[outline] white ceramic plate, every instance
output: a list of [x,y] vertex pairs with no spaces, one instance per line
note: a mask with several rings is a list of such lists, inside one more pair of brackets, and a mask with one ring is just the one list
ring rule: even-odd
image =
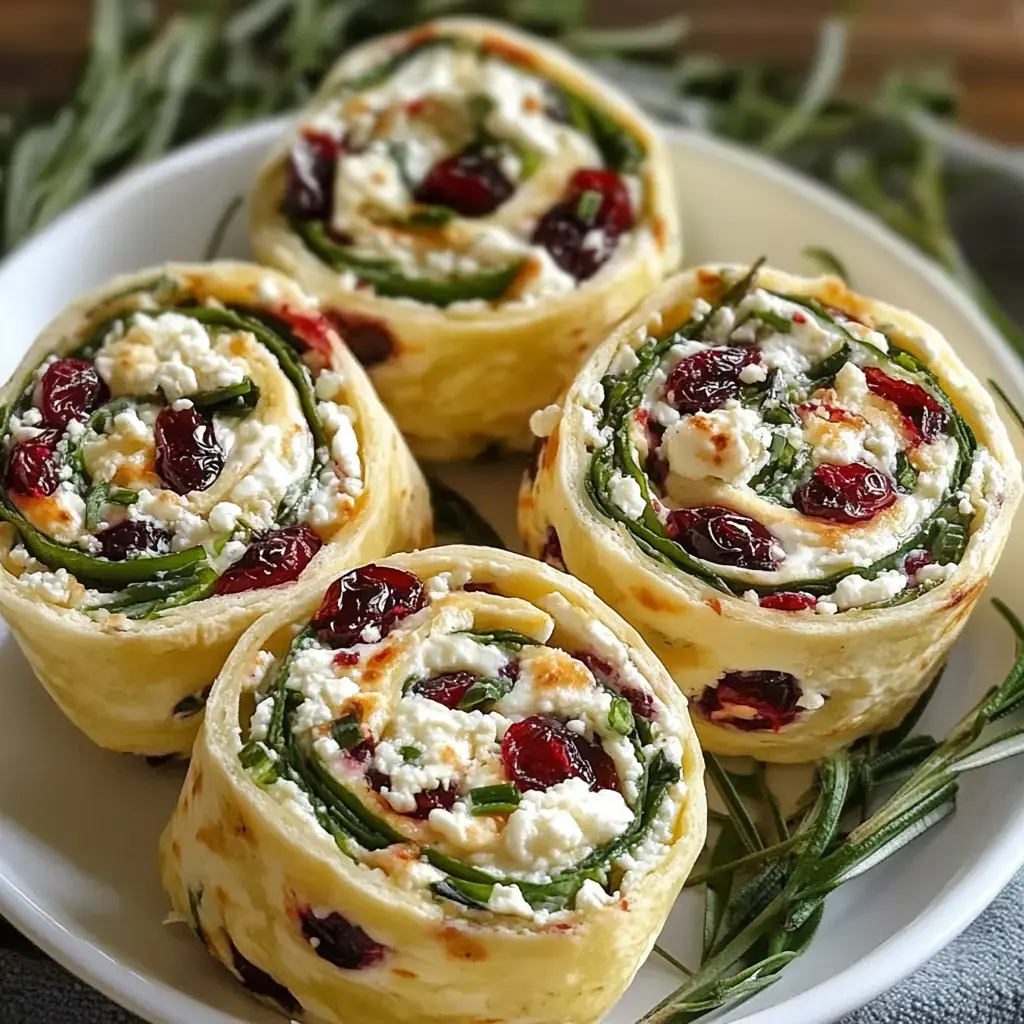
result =
[[[0,622],[0,911],[68,968],[155,1024],[232,1024],[281,1020],[249,999],[181,927],[162,927],[166,906],[157,875],[154,844],[176,798],[182,772],[176,766],[155,770],[140,761],[99,751],[75,732],[36,683],[14,642]],[[787,969],[782,982],[721,1019],[756,1024],[822,1024],[836,1019],[894,984],[960,932],[1001,889],[1024,859],[1024,797],[1020,762],[1012,761],[966,778],[957,814],[906,851],[830,898],[824,924],[810,952]],[[948,335],[972,369],[983,377],[997,377],[1015,399],[1024,399],[1024,376],[1014,357],[974,308],[941,274],[859,212],[776,166],[704,136],[672,135],[682,199],[687,261],[750,260],[761,254],[788,270],[810,270],[800,252],[807,244],[827,245],[846,262],[856,287],[918,311]],[[200,259],[211,229],[233,195],[245,189],[256,163],[280,130],[280,124],[262,124],[194,146],[121,180],[58,221],[0,267],[0,377],[7,376],[38,330],[66,303],[112,274],[168,260]],[[986,686],[1002,678],[1012,659],[1011,635],[988,605],[979,608],[959,644],[927,724],[945,729]],[[511,537],[516,468],[505,463],[447,468],[446,473]],[[673,969],[656,959],[645,966],[607,1024],[629,1024],[679,981]],[[1024,539],[1018,525],[991,590],[1024,611]],[[697,904],[687,896],[676,907],[661,942],[692,963]],[[245,257],[244,217],[233,224],[222,254]],[[82,665],[82,686],[89,686],[89,665]]]

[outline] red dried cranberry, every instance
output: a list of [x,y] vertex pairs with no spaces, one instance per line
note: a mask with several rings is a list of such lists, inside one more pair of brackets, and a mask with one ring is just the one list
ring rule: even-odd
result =
[[846,523],[867,521],[897,501],[895,483],[891,477],[863,463],[852,463],[847,465],[822,464],[815,469],[811,478],[794,492],[794,504],[805,515]]
[[430,171],[415,192],[415,199],[419,202],[451,208],[464,217],[479,217],[489,214],[509,198],[515,188],[495,160],[481,152],[478,147],[472,147],[460,153],[439,162]]
[[540,560],[564,572],[568,571],[564,560],[560,542],[557,532],[553,526],[548,526],[545,542],[540,554]]
[[613,171],[601,169],[581,169],[574,174],[569,184],[567,199],[577,199],[587,192],[599,193],[601,200],[600,207],[589,221],[610,234],[617,236],[630,230],[634,223],[634,216],[628,190],[622,178]]
[[300,524],[264,533],[255,539],[241,558],[230,566],[218,579],[215,590],[218,595],[230,594],[276,586],[298,579],[322,545],[321,539],[308,525]]
[[232,941],[230,945],[234,970],[244,987],[253,994],[273,1001],[289,1014],[298,1014],[302,1012],[302,1006],[291,992],[272,977],[243,956]]
[[498,671],[499,677],[515,682],[519,676],[520,666],[518,660],[512,659],[505,663]]
[[618,789],[618,780],[611,758],[600,746],[570,732],[561,721],[543,716],[532,716],[509,726],[502,741],[502,758],[507,774],[521,789],[543,790],[571,778],[582,778],[592,790],[605,788]]
[[72,420],[84,421],[87,415],[106,401],[109,396],[109,390],[91,363],[81,359],[65,358],[52,363],[43,374],[40,384],[40,410],[46,423],[50,425],[63,428]]
[[172,534],[151,520],[127,520],[96,533],[94,538],[99,542],[102,556],[112,561],[121,561],[144,552],[151,554],[165,554],[171,551]]
[[909,578],[908,582],[912,586],[916,584],[916,578],[917,574],[921,568],[934,562],[932,555],[926,550],[921,549],[911,552],[906,558],[903,565],[903,569]]
[[325,917],[317,916],[311,907],[299,912],[303,935],[313,948],[318,956],[341,969],[352,970],[368,968],[380,962],[388,951],[385,946],[372,940],[362,928],[350,922],[337,912],[331,912]]
[[[398,812],[405,816],[420,820],[427,820],[431,811],[438,808],[449,809],[453,806],[459,795],[456,789],[445,789],[439,786],[433,790],[417,792],[414,796],[416,807],[412,812]],[[378,793],[386,788],[390,788],[391,782],[390,776],[375,769],[371,769],[366,772],[366,779],[371,788]]]
[[795,612],[814,608],[817,602],[813,595],[799,591],[797,592],[780,592],[766,595],[761,597],[759,603],[761,607],[790,612]]
[[343,752],[346,757],[358,765],[365,765],[372,757],[375,751],[375,743],[371,737],[365,739],[354,747],[348,749]]
[[757,521],[727,508],[716,506],[699,507],[673,510],[669,515],[666,528],[669,535],[691,554],[706,561],[740,568],[767,571],[775,570],[780,563],[777,543],[766,527]]
[[206,489],[216,480],[224,466],[225,456],[216,438],[212,422],[193,407],[177,410],[169,406],[162,409],[157,417],[154,427],[157,472],[168,487],[180,494]]
[[[619,237],[633,226],[634,216],[628,191],[622,179],[610,170],[578,170],[570,181],[564,199],[549,210],[540,220],[531,241],[544,247],[558,266],[579,280],[590,279],[611,256]],[[581,197],[586,193],[598,193],[600,200],[596,208]]]
[[326,310],[324,315],[328,318],[356,358],[365,367],[372,367],[388,360],[394,353],[397,347],[393,334],[383,320],[358,314],[343,312],[339,310]]
[[489,582],[479,582],[469,581],[461,588],[466,592],[477,592],[486,593],[492,595],[496,595],[499,593],[495,585]]
[[590,783],[591,790],[619,790],[619,778],[613,759],[598,742],[590,741],[579,735],[571,734],[573,742],[579,754],[589,766],[593,773],[594,781]]
[[742,386],[740,375],[745,367],[762,362],[760,352],[755,348],[730,347],[705,349],[683,358],[673,369],[666,384],[666,399],[682,413],[708,412],[718,408],[727,401],[738,396]]
[[934,441],[943,431],[948,421],[948,414],[941,404],[920,385],[890,376],[877,367],[865,367],[863,371],[869,388],[874,393],[896,405],[902,415],[915,444]]
[[360,659],[359,653],[354,651],[345,651],[343,650],[336,653],[331,662],[337,666],[350,666],[358,663]]
[[412,686],[411,692],[418,694],[451,709],[455,710],[467,691],[479,677],[472,672],[464,671],[460,671],[437,675],[425,680],[419,681]]
[[333,189],[336,163],[344,147],[341,141],[332,136],[308,130],[294,144],[291,150],[288,168],[284,202],[286,213],[299,220],[330,220],[333,206]]
[[347,572],[332,583],[311,623],[322,641],[336,647],[350,647],[360,642],[362,634],[367,628],[379,630],[380,636],[385,636],[399,620],[423,607],[425,601],[422,582],[414,575],[396,568],[371,564]]
[[53,494],[59,486],[59,470],[56,458],[56,447],[60,439],[60,432],[56,430],[43,430],[35,438],[14,444],[10,452],[6,480],[7,486],[12,492],[27,497],[43,497]]
[[332,354],[333,335],[337,332],[333,319],[324,314],[300,310],[286,305],[274,309],[273,315],[284,322],[295,336],[322,357],[326,363],[330,361]]
[[[744,731],[755,731],[769,729],[776,731],[793,720],[798,712],[797,702],[802,692],[795,677],[787,672],[768,670],[730,672],[723,675],[715,687],[706,687],[698,703],[703,714],[717,724],[727,724]],[[730,709],[738,706],[751,709],[755,714],[749,717],[736,716]]]

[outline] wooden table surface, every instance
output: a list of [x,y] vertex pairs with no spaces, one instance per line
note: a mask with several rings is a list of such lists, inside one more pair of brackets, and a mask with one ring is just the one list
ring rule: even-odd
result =
[[[839,0],[627,0],[592,0],[592,7],[608,22],[640,21],[680,10],[692,18],[692,46],[731,57],[772,57],[798,65],[812,52],[820,18],[843,7],[859,11],[852,35],[850,74],[854,86],[870,84],[889,66],[944,62],[953,68],[962,91],[962,122],[975,130],[1012,143],[1024,144],[1024,3],[1019,0]],[[66,96],[75,82],[87,42],[91,5],[90,0],[0,0],[0,109],[33,97],[51,101]]]

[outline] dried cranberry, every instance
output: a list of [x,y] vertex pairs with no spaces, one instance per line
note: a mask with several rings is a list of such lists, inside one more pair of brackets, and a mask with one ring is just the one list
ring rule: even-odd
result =
[[387,952],[387,948],[371,939],[361,927],[350,922],[337,912],[331,912],[325,917],[318,916],[310,907],[300,912],[302,934],[314,949],[317,955],[341,969],[352,970],[368,968],[380,962]]
[[59,470],[56,457],[56,447],[60,439],[60,432],[56,430],[43,430],[35,438],[14,444],[10,452],[6,480],[9,490],[26,497],[43,497],[53,494],[59,485]]
[[350,647],[360,642],[362,634],[367,628],[379,630],[380,636],[385,636],[399,620],[423,607],[425,601],[422,582],[414,575],[396,568],[371,564],[347,572],[332,583],[311,623],[322,641],[336,647]]
[[769,571],[775,570],[780,563],[777,543],[763,523],[719,505],[674,510],[669,514],[666,530],[688,552],[705,561],[746,569]]
[[162,409],[157,417],[154,427],[157,472],[168,487],[180,494],[206,489],[216,480],[224,466],[225,456],[216,438],[212,422],[193,407],[176,410],[169,406]]
[[495,585],[490,582],[479,582],[469,581],[461,588],[466,592],[477,592],[486,593],[492,595],[496,595],[499,593]]
[[365,739],[354,747],[344,751],[345,756],[358,765],[365,765],[375,753],[375,743],[371,737]]
[[438,675],[425,680],[419,681],[412,686],[410,691],[455,710],[467,691],[479,677],[473,673],[466,671],[460,671]]
[[511,659],[498,670],[499,677],[515,682],[519,676],[520,666],[518,660]]
[[326,310],[324,314],[332,324],[358,361],[365,367],[371,367],[386,361],[395,353],[397,346],[394,336],[384,321],[377,318],[334,310]]
[[943,431],[948,421],[948,414],[941,404],[920,385],[890,376],[877,367],[867,367],[863,370],[869,389],[874,393],[896,405],[902,415],[915,444],[934,441]]
[[[412,812],[400,812],[405,816],[420,820],[427,820],[431,811],[438,808],[449,809],[454,805],[459,795],[456,789],[447,789],[439,786],[433,790],[417,792],[414,796],[416,807]],[[377,792],[381,792],[385,788],[390,788],[391,782],[390,776],[375,769],[371,769],[366,772],[366,779],[371,788]]]
[[289,1014],[298,1014],[302,1012],[302,1006],[290,991],[271,976],[243,956],[231,941],[231,950],[234,969],[244,987],[255,995],[272,1000]]
[[102,556],[112,561],[122,561],[131,556],[143,553],[156,554],[165,554],[171,551],[171,533],[151,520],[126,520],[116,525],[109,527],[95,534],[95,539],[99,542]]
[[543,790],[571,778],[582,778],[592,790],[618,788],[618,780],[611,757],[598,745],[570,732],[561,721],[543,716],[532,716],[509,725],[502,742],[502,758],[507,774],[521,789]]
[[[727,724],[744,731],[755,731],[769,729],[776,731],[793,720],[799,710],[797,704],[802,691],[795,677],[789,673],[770,670],[728,672],[723,675],[715,687],[706,687],[701,696],[699,706],[704,715],[718,724]],[[751,709],[755,714],[749,717],[738,716],[729,710],[737,706]]]
[[815,469],[811,478],[794,492],[794,504],[805,515],[846,523],[866,521],[893,504],[897,499],[895,483],[891,477],[863,463],[853,463],[846,465],[822,464]]
[[515,188],[495,160],[481,152],[478,147],[472,147],[435,164],[415,192],[415,199],[419,202],[451,208],[464,217],[479,217],[489,214],[509,198]]
[[604,749],[599,742],[590,741],[579,735],[571,734],[573,743],[579,754],[589,766],[593,773],[594,781],[590,783],[591,790],[619,790],[619,778],[613,759]]
[[307,346],[322,356],[326,365],[331,359],[334,340],[333,336],[336,332],[336,326],[333,319],[324,314],[306,311],[285,305],[275,309],[272,314],[284,322],[294,335]]
[[740,375],[746,366],[761,363],[760,351],[755,348],[728,347],[705,349],[683,358],[673,369],[666,384],[666,399],[682,413],[708,412],[718,408],[727,401],[738,396],[742,386]]
[[[564,199],[549,210],[540,220],[531,241],[544,247],[558,266],[579,280],[590,279],[611,256],[619,237],[633,226],[634,216],[628,191],[622,179],[611,170],[579,170],[571,179]],[[595,192],[600,197],[596,209],[582,197]]]
[[814,608],[817,602],[813,595],[798,591],[796,592],[780,592],[766,595],[761,597],[759,603],[761,607],[790,612],[795,612]]
[[276,586],[298,579],[322,545],[321,539],[308,525],[300,524],[264,533],[255,539],[241,558],[230,566],[218,579],[215,590],[218,595],[230,594]]
[[333,206],[333,188],[336,163],[344,147],[342,142],[333,136],[307,130],[292,146],[288,167],[284,205],[288,215],[300,220],[330,220]]
[[360,659],[359,653],[354,651],[345,651],[343,650],[336,653],[331,662],[337,666],[350,666],[358,663]]
[[591,219],[594,224],[609,233],[617,235],[627,232],[634,225],[634,215],[628,190],[622,178],[613,171],[601,169],[581,169],[575,173],[570,181],[567,198],[578,200],[585,192],[597,192],[601,198],[601,203],[596,213]]
[[548,526],[545,542],[540,554],[540,560],[564,572],[568,571],[564,560],[560,542],[557,532],[553,526]]
[[903,565],[903,569],[909,578],[909,582],[912,587],[916,582],[916,576],[921,568],[934,562],[932,555],[926,550],[921,549],[911,552],[906,558]]
[[46,423],[58,427],[66,427],[71,420],[84,421],[87,415],[105,402],[109,396],[109,390],[91,363],[81,359],[65,358],[52,363],[43,374],[40,384],[40,410]]

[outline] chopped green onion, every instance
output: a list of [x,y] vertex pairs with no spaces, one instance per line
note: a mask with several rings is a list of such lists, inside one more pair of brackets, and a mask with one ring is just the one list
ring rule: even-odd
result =
[[106,499],[108,503],[124,506],[128,506],[137,503],[139,496],[139,492],[131,489],[118,487],[110,487]]
[[471,684],[458,703],[457,708],[464,711],[476,710],[492,704],[504,697],[512,688],[512,681],[494,677],[482,677]]
[[109,500],[110,487],[108,483],[102,482],[94,485],[89,491],[86,498],[85,524],[88,530],[95,530],[103,520],[103,513]]
[[507,647],[511,649],[518,650],[525,647],[538,645],[539,641],[518,631],[510,629],[496,629],[494,630],[461,630],[457,633],[470,636],[479,643]]
[[952,562],[959,562],[967,542],[966,527],[957,523],[952,523],[940,518],[935,525],[929,550],[935,562],[940,565]]
[[251,741],[245,745],[239,753],[239,760],[258,785],[263,786],[269,785],[277,779],[278,775],[276,764],[268,748],[261,741]]
[[896,481],[899,489],[906,493],[912,493],[916,485],[918,475],[916,470],[904,452],[901,451],[896,454]]
[[635,720],[629,702],[621,697],[614,697],[608,714],[608,723],[610,728],[623,735],[628,735],[634,730]]
[[576,207],[576,214],[581,221],[588,225],[592,225],[600,211],[603,201],[603,196],[601,192],[591,189],[586,189],[578,196]]
[[430,205],[418,208],[412,211],[404,219],[400,219],[395,223],[400,226],[419,227],[438,227],[447,224],[457,216],[456,211],[448,207],[440,205]]
[[503,783],[472,789],[470,793],[470,804],[471,814],[476,816],[505,813],[510,813],[516,809],[522,797],[513,783]]
[[752,318],[757,319],[780,333],[788,334],[792,331],[793,325],[793,321],[787,317],[770,310],[759,310],[751,314]]
[[423,751],[418,747],[411,745],[399,747],[399,752],[406,762],[417,761],[422,755]]
[[348,714],[332,722],[331,734],[342,750],[348,750],[358,745],[363,738],[359,717],[355,714]]

